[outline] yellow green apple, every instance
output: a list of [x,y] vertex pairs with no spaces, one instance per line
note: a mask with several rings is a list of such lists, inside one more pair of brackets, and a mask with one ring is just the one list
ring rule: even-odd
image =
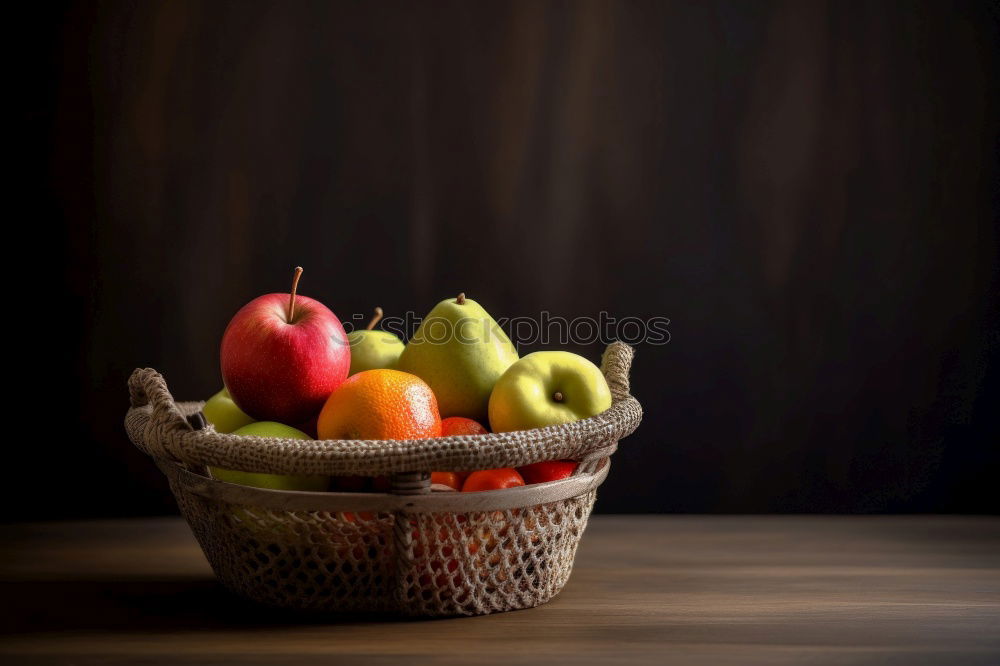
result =
[[593,416],[607,410],[612,404],[611,394],[606,380],[598,367],[582,356],[564,351],[543,351],[529,354],[509,367],[496,383],[489,400],[489,421],[493,432],[515,431],[566,423]]
[[202,410],[206,420],[220,433],[230,433],[244,426],[254,422],[254,420],[239,408],[232,399],[227,389],[224,388],[207,400]]
[[374,330],[375,326],[382,317],[383,313],[381,308],[376,307],[374,316],[365,330],[352,331],[347,337],[350,345],[350,366],[349,375],[353,375],[366,370],[388,368],[392,369],[396,367],[399,358],[405,347],[403,342],[395,335],[387,331]]
[[[330,479],[326,476],[294,475],[283,475],[247,472],[209,467],[213,478],[229,483],[270,489],[325,492],[329,487]],[[231,434],[260,437],[273,437],[310,440],[309,435],[295,428],[275,422],[262,421],[249,424],[232,432]]]

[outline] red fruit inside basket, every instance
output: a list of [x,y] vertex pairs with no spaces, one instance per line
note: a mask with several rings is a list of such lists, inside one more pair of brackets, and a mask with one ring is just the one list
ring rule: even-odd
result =
[[475,420],[463,417],[449,417],[442,420],[441,432],[442,436],[462,435],[478,435],[489,434],[487,429]]
[[455,559],[450,559],[445,562],[438,559],[429,561],[429,567],[434,574],[424,573],[419,577],[419,583],[424,589],[432,586],[442,589],[448,589],[449,583],[454,584],[456,588],[462,588],[463,584],[459,576],[455,575],[459,567],[459,562]]
[[454,472],[432,472],[431,477],[431,483],[447,486],[452,488],[455,490],[462,490],[463,481],[459,474]]
[[346,379],[350,364],[350,348],[344,328],[336,315],[320,302],[295,293],[301,269],[297,268],[290,294],[269,294],[256,298],[241,308],[229,323],[223,335],[220,352],[222,378],[235,404],[254,419],[290,424],[299,424],[318,414],[328,396]]
[[370,512],[362,511],[360,512],[343,512],[342,515],[344,521],[351,523],[356,523],[360,522],[371,521],[375,519],[375,514]]
[[559,461],[545,461],[517,468],[526,483],[531,484],[541,483],[563,479],[570,477],[578,466],[578,462],[567,460],[561,460]]
[[461,551],[467,552],[468,556],[475,556],[479,550],[479,545],[473,541],[459,546],[455,541],[462,541],[461,537],[442,525],[436,530],[432,528],[426,535],[430,537],[427,550],[421,539],[420,529],[413,529],[412,536],[414,541],[413,554],[417,561],[417,566],[423,570],[417,579],[423,598],[428,599],[437,594],[444,598],[452,598],[461,603],[469,597],[469,582],[461,570],[459,559]]
[[497,469],[476,471],[471,473],[462,486],[462,492],[473,492],[503,489],[526,485],[518,471],[512,468],[501,468]]
[[[463,417],[449,417],[442,420],[442,436],[465,435],[480,435],[489,434],[488,430],[475,420]],[[465,480],[469,476],[469,472],[457,472],[432,472],[432,483],[438,483],[452,487],[457,490],[461,490]],[[434,475],[439,475],[438,480],[434,480]]]

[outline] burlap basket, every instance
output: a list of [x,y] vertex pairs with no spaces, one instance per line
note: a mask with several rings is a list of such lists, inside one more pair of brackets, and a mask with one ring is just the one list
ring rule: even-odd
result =
[[[629,393],[628,373],[634,350],[623,343],[612,343],[604,353],[601,368],[612,390],[613,407],[595,417],[559,426],[481,436],[457,436],[432,439],[364,441],[261,438],[220,434],[197,417],[204,403],[174,401],[162,376],[152,369],[136,369],[129,380],[131,406],[124,422],[133,444],[152,457],[168,479],[179,506],[218,578],[230,589],[252,600],[275,606],[334,612],[389,612],[420,616],[475,615],[537,606],[551,599],[566,583],[599,486],[608,473],[609,459],[619,440],[634,431],[641,419],[641,406]],[[574,476],[563,480],[503,490],[474,493],[431,492],[428,472],[512,467],[567,457],[581,462]],[[263,489],[225,483],[209,477],[207,465],[258,473],[391,476],[391,493],[298,492]]]

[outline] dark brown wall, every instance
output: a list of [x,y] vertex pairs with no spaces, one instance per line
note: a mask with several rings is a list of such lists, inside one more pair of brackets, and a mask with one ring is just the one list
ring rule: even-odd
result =
[[[380,304],[390,312],[423,311],[461,289],[499,316],[553,314],[670,317],[671,344],[639,347],[633,389],[647,409],[644,425],[622,448],[598,506],[604,511],[997,511],[994,476],[998,468],[998,111],[997,10],[988,3],[733,2],[291,3],[170,1],[79,4],[35,10],[21,23],[32,44],[15,144],[25,152],[23,194],[33,198],[33,225],[64,258],[50,270],[50,292],[78,328],[48,360],[68,384],[58,415],[43,422],[66,436],[28,450],[25,467],[46,468],[53,498],[6,505],[10,517],[163,512],[173,508],[163,480],[124,438],[125,378],[136,365],[163,370],[177,396],[203,398],[218,389],[217,345],[236,308],[259,293],[284,290],[292,265],[306,266],[303,289],[346,318]],[[32,482],[14,474],[13,493]]]

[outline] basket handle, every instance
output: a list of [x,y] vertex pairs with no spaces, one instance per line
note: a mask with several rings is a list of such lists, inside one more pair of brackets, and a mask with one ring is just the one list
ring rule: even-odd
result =
[[136,443],[141,444],[145,452],[155,458],[164,458],[177,461],[179,459],[167,448],[167,443],[173,441],[171,434],[190,431],[194,429],[178,407],[167,387],[166,381],[160,373],[151,368],[136,368],[128,380],[131,407],[135,409],[149,405],[152,410],[143,433],[142,441]]
[[635,353],[634,348],[629,345],[619,341],[615,341],[608,346],[602,355],[601,370],[607,381],[614,401],[619,401],[630,397],[630,390],[629,373]]

